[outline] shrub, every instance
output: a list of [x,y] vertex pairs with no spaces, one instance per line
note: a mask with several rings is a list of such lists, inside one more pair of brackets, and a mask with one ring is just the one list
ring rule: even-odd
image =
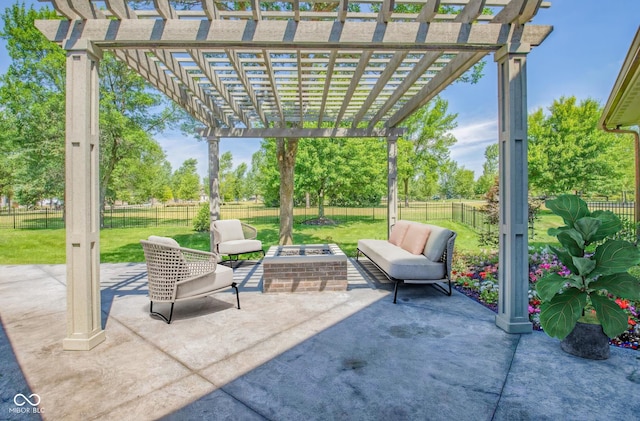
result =
[[193,226],[194,230],[198,232],[202,232],[209,231],[210,227],[210,218],[209,203],[203,203],[200,207],[196,215],[193,220]]

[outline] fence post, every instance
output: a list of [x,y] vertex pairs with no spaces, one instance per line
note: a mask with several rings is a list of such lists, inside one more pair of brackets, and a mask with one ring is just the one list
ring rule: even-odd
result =
[[13,226],[15,230],[16,228],[16,210],[14,207],[13,212]]

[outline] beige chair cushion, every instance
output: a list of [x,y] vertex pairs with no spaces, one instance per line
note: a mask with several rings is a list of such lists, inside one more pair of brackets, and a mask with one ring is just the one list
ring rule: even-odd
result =
[[184,299],[209,292],[213,293],[218,289],[230,286],[233,282],[233,271],[232,269],[222,265],[217,265],[215,272],[206,274],[199,278],[177,286],[176,296],[176,300]]
[[407,221],[401,220],[396,223],[393,227],[389,238],[389,242],[395,245],[400,247],[410,225]]
[[179,243],[177,241],[172,238],[168,237],[164,237],[151,235],[150,237],[149,235],[148,241],[156,243],[174,247],[180,247]]
[[225,242],[237,240],[244,240],[244,235],[241,222],[237,219],[230,219],[228,220],[223,220],[215,221],[214,224],[215,228],[219,231],[220,235],[219,242],[223,243]]
[[411,224],[404,237],[401,244],[401,248],[415,255],[422,255],[426,244],[430,234],[431,230],[428,226],[421,224]]
[[262,244],[260,240],[233,240],[231,241],[227,241],[218,245],[218,250],[220,254],[229,254],[233,255],[259,251],[262,250]]

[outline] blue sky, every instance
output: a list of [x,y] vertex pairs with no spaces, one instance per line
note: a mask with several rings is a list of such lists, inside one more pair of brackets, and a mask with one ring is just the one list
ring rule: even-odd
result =
[[[534,49],[527,57],[528,97],[528,107],[530,111],[540,108],[548,108],[554,100],[564,96],[575,96],[579,99],[592,98],[604,105],[608,97],[635,34],[640,24],[640,0],[612,0],[606,3],[599,0],[553,0],[550,8],[540,10],[533,23],[554,26],[554,30],[542,45]],[[458,126],[453,132],[459,142],[451,149],[451,157],[467,169],[475,170],[476,176],[481,175],[485,146],[497,141],[497,81],[496,66],[492,54],[486,57],[485,75],[476,85],[454,84],[442,92],[442,97],[449,101],[449,111],[458,114]],[[198,170],[201,175],[207,174],[207,144],[174,132],[167,132],[155,137],[166,151],[172,167],[176,170],[187,158],[197,158]],[[221,152],[232,151],[235,166],[243,161],[250,165],[251,156],[259,147],[260,139],[221,139]],[[5,73],[8,64],[5,44],[0,40],[0,72]],[[39,7],[43,5],[34,0],[26,0],[25,4]],[[1,0],[2,7],[16,1]]]

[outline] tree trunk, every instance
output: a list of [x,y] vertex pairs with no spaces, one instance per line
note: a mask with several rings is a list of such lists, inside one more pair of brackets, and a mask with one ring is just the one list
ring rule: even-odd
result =
[[280,186],[280,222],[279,245],[288,245],[293,244],[293,204],[294,182],[294,170],[298,144],[298,139],[291,139],[279,138],[276,140],[277,150],[277,158],[281,181]]
[[403,179],[404,187],[405,209],[409,207],[408,186],[409,182],[409,178],[408,177]]
[[324,209],[324,187],[321,187],[319,191],[318,192],[318,218],[324,218],[325,214]]
[[305,192],[305,200],[306,208],[309,209],[310,207],[310,194],[307,190],[307,192]]

